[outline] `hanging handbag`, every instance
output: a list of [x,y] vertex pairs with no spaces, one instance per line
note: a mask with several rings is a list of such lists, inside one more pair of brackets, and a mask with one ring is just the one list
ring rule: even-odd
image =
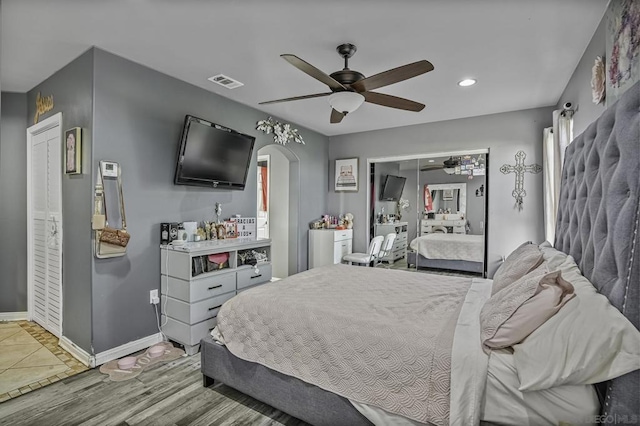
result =
[[[117,176],[118,198],[122,223],[122,229],[113,228],[109,226],[107,211],[106,198],[104,191],[97,191],[100,186],[104,187],[104,182],[102,174],[102,162],[100,162],[100,183],[97,187],[96,196],[101,192],[102,203],[104,207],[104,227],[96,232],[97,236],[96,240],[96,257],[103,258],[122,256],[126,253],[126,248],[130,239],[130,235],[126,228],[126,218],[124,200],[122,186],[121,170],[118,164]],[[98,218],[97,222],[101,222]]]

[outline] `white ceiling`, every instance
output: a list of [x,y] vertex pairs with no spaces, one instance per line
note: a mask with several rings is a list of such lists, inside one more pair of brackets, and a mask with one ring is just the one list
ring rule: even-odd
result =
[[[556,103],[604,14],[607,0],[440,0],[436,1],[406,0],[387,1],[377,0],[245,0],[241,1],[169,0],[2,0],[1,85],[4,91],[28,91],[93,45],[239,102],[328,135],[334,135],[552,105]],[[329,124],[330,109],[326,97],[264,106],[257,102],[327,91],[327,87],[298,70],[278,56],[283,53],[295,54],[329,74],[344,66],[334,47],[344,42],[356,44],[359,50],[350,61],[350,68],[369,75],[422,59],[432,61],[436,70],[419,77],[376,90],[427,104],[422,113],[406,112],[366,103],[339,124]],[[230,90],[205,80],[220,72],[245,83],[241,88]],[[462,89],[455,83],[466,77],[477,78],[478,85]]]

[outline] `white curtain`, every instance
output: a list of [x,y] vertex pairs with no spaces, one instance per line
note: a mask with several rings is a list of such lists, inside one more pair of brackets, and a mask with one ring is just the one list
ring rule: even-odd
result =
[[553,112],[553,128],[545,128],[543,131],[543,168],[544,190],[544,213],[545,235],[546,240],[553,244],[555,236],[556,219],[560,189],[561,175],[565,151],[567,147],[573,139],[573,132],[572,111],[567,111],[557,110]]

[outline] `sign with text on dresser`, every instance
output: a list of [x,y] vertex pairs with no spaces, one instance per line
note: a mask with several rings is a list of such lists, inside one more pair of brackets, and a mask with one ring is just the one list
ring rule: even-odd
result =
[[241,217],[239,218],[231,218],[230,221],[236,222],[237,228],[237,238],[256,238],[256,217]]

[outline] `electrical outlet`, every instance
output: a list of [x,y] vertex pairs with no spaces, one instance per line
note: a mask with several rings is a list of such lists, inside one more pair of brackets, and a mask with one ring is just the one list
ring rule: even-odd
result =
[[150,304],[157,304],[159,301],[158,292],[157,288],[156,290],[151,290],[150,293]]

